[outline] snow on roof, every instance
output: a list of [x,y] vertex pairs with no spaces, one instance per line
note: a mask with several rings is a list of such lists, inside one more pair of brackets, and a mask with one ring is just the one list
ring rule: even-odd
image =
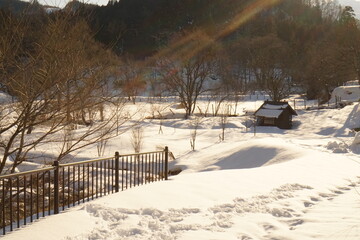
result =
[[[267,101],[255,112],[255,116],[265,117],[272,118],[278,118],[283,111],[285,109],[290,106],[289,105],[287,102],[267,102]],[[296,116],[296,113],[295,114]]]
[[359,85],[359,81],[357,80],[353,80],[345,82],[344,86],[345,85],[346,86],[355,86]]
[[284,110],[278,109],[280,110],[276,109],[264,109],[262,108],[258,110],[255,115],[258,116],[263,117],[274,118],[278,118],[283,111]]
[[267,109],[275,109],[273,110],[278,109],[284,109],[289,105],[287,104],[279,105],[275,105],[267,103],[263,105],[262,108]]

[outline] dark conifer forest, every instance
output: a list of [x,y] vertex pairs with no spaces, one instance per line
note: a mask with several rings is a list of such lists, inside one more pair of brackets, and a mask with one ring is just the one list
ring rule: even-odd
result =
[[[182,47],[192,45],[188,42],[196,35],[204,42],[202,51],[192,53],[191,57],[203,54],[204,50],[211,48],[213,52],[209,61],[216,61],[211,70],[213,75],[221,79],[223,88],[244,92],[251,90],[271,89],[273,99],[282,99],[289,91],[283,89],[284,83],[291,82],[291,86],[298,86],[305,91],[308,98],[327,100],[331,90],[349,80],[360,79],[360,37],[359,24],[351,7],[341,6],[335,1],[305,0],[210,0],[113,0],[106,6],[99,6],[72,1],[62,10],[46,13],[36,1],[28,5],[16,0],[0,0],[3,14],[10,12],[13,17],[24,18],[21,12],[28,10],[31,14],[24,15],[34,27],[29,26],[22,42],[22,50],[31,51],[41,28],[48,24],[48,18],[54,18],[58,15],[72,15],[72,21],[85,20],[93,39],[105,49],[128,62],[142,62],[140,67],[159,67],[159,59],[176,59],[175,52],[183,51],[175,47],[183,40]],[[177,61],[184,62],[178,55]]]

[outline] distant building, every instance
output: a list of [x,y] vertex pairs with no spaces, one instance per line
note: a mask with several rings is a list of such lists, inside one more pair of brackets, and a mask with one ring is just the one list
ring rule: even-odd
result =
[[291,129],[292,127],[292,116],[297,114],[293,108],[286,102],[265,101],[260,107],[254,114],[256,117],[257,121],[257,125],[262,126],[276,126],[281,129]]
[[360,85],[348,85],[346,86],[341,86],[334,89],[331,95],[331,97],[329,101],[331,103],[350,102],[358,102],[360,99]]
[[344,86],[359,86],[359,80],[350,80],[352,81],[348,81],[344,83]]

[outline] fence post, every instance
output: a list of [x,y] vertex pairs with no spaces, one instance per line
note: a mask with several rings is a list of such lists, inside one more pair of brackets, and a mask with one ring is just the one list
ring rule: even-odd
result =
[[167,145],[164,150],[165,154],[165,180],[168,180],[168,159],[169,151]]
[[120,157],[119,152],[115,152],[115,192],[119,192],[119,159]]
[[296,110],[296,99],[294,99],[294,110]]
[[59,212],[59,161],[54,161],[53,166],[55,167],[54,172],[54,214],[58,214]]

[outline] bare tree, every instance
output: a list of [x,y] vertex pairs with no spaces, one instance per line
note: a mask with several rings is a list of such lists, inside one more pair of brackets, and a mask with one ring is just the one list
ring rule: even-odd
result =
[[136,97],[139,93],[145,89],[146,85],[144,78],[144,75],[141,68],[138,63],[128,57],[127,58],[126,57],[121,65],[120,70],[121,71],[117,74],[118,78],[115,82],[115,86],[120,89],[121,89],[123,93],[127,96],[129,101],[131,100],[135,105]]
[[230,99],[235,102],[235,115],[236,113],[236,108],[238,103],[241,99],[241,95],[245,94],[247,90],[248,91],[251,84],[248,83],[253,80],[252,77],[250,65],[249,51],[248,53],[250,39],[245,38],[245,39],[240,38],[229,46],[221,51],[220,57],[218,58],[217,71],[217,75],[219,76],[220,82],[219,90]]
[[[0,173],[7,171],[13,172],[19,164],[36,154],[35,148],[52,143],[60,147],[54,160],[62,160],[67,154],[112,136],[117,125],[114,118],[122,108],[122,104],[115,99],[107,90],[105,80],[110,73],[108,68],[113,64],[106,59],[113,59],[105,49],[93,40],[92,35],[85,22],[72,14],[66,14],[59,12],[58,14],[47,16],[41,29],[39,37],[29,42],[25,36],[30,27],[20,18],[7,15],[0,15],[5,24],[1,24],[0,48],[7,56],[0,56],[0,61],[2,77],[1,84],[16,100],[13,104],[8,104],[1,108],[0,132],[1,136],[0,145]],[[114,109],[111,113],[104,116],[104,121],[99,121],[99,114],[96,110],[98,106],[110,106]],[[24,47],[20,44],[16,44],[10,39],[17,39],[21,43],[26,42],[29,46]],[[80,132],[75,129],[76,124],[81,124],[85,126]],[[11,165],[7,170],[4,166],[12,160]],[[6,31],[7,27],[13,31]],[[34,128],[39,130],[33,133]],[[32,133],[30,136],[26,133]]]
[[191,124],[191,130],[190,137],[191,135],[190,142],[191,150],[194,151],[195,149],[196,140],[197,136],[197,131],[200,126],[201,122],[202,122],[202,118],[200,117],[193,117],[195,118],[191,119],[190,126]]
[[133,128],[132,129],[132,136],[131,141],[132,139],[132,145],[135,153],[140,153],[143,143],[143,128],[141,126],[137,126]]
[[290,85],[289,87],[290,79],[288,72],[289,66],[291,59],[287,44],[275,36],[273,35],[267,35],[269,36],[254,38],[249,47],[249,53],[251,60],[251,66],[252,72],[256,79],[258,89],[264,89],[274,101],[278,101],[289,95]]
[[167,85],[169,91],[176,93],[179,96],[181,104],[185,107],[185,118],[188,118],[194,111],[198,97],[204,90],[204,82],[212,75],[214,68],[215,46],[211,39],[204,33],[199,31],[194,32],[185,32],[173,38],[170,44],[160,58],[161,58],[158,63],[163,82]]
[[227,106],[223,107],[223,108],[221,112],[220,119],[220,126],[222,131],[219,137],[221,142],[225,140],[225,133],[226,127],[228,123],[229,109],[229,108],[230,107]]

